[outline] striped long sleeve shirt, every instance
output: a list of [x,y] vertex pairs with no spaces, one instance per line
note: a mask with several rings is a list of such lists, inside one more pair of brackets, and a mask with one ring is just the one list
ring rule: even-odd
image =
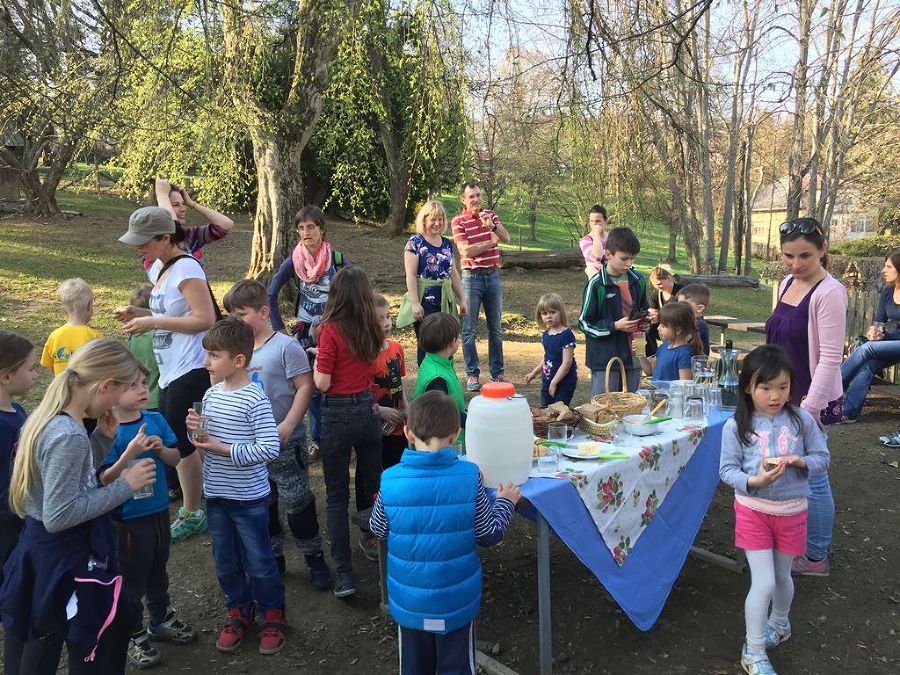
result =
[[205,453],[203,464],[204,495],[208,498],[215,497],[246,501],[258,499],[268,496],[270,491],[266,464],[279,456],[280,442],[270,402],[257,384],[252,383],[233,391],[225,391],[221,382],[212,386],[204,396],[203,415],[209,417],[208,426],[209,435],[230,447],[230,457],[209,452]]
[[[480,546],[488,547],[499,543],[503,538],[509,526],[515,507],[512,502],[504,498],[493,500],[488,496],[483,483],[483,476],[479,475],[476,499],[475,526],[476,543]],[[389,527],[385,514],[383,504],[379,495],[372,510],[369,523],[372,534],[380,539],[388,539]]]

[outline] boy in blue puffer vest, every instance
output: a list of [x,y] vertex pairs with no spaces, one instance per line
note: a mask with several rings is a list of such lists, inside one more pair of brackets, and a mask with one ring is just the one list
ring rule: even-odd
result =
[[474,621],[480,609],[482,585],[481,563],[475,545],[490,546],[501,542],[521,494],[518,488],[510,483],[498,487],[497,498],[493,503],[484,488],[483,479],[476,464],[458,459],[453,446],[460,432],[459,412],[454,400],[439,391],[427,391],[412,402],[404,434],[412,447],[403,453],[400,463],[384,471],[370,521],[370,531],[378,538],[387,540],[387,579],[389,610],[400,628],[400,671],[402,675],[441,672],[476,673]]

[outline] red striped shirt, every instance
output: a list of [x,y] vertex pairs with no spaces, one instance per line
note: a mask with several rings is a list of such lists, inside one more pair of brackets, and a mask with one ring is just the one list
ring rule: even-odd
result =
[[[464,210],[453,219],[451,225],[455,243],[466,242],[470,245],[482,244],[490,240],[492,231],[482,223],[478,217],[468,210]],[[461,267],[465,269],[490,268],[498,266],[500,258],[499,247],[495,245],[475,257],[461,257]],[[485,209],[479,213],[489,215],[494,225],[500,225],[500,221],[495,212]]]

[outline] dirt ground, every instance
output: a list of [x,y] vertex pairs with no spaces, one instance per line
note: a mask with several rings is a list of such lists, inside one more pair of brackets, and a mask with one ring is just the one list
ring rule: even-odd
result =
[[[792,616],[793,638],[771,654],[774,665],[781,673],[900,673],[900,542],[897,535],[900,450],[883,449],[876,436],[899,428],[896,401],[871,401],[859,423],[831,430],[832,479],[837,507],[831,577],[798,579]],[[738,661],[743,632],[743,600],[749,585],[749,574],[738,575],[689,557],[656,626],[645,634],[634,627],[588,570],[557,540],[551,548],[555,673],[688,673],[728,674],[741,672]],[[302,559],[293,548],[288,550],[288,617],[291,628],[287,649],[273,658],[258,655],[252,636],[238,655],[220,655],[213,646],[224,610],[214,573],[208,534],[174,546],[169,568],[173,601],[182,618],[198,628],[198,642],[188,647],[161,646],[166,662],[157,672],[258,673],[395,673],[397,644],[395,624],[380,614],[377,565],[353,550],[359,592],[347,601],[311,589]],[[478,639],[499,645],[498,661],[523,674],[538,672],[535,541],[533,525],[517,517],[503,545],[482,552],[485,574],[484,604],[478,620]],[[536,297],[548,290],[562,291],[573,316],[578,308],[583,276],[578,270],[527,273],[510,270],[504,276],[507,371],[519,381],[540,357],[537,329],[530,318]],[[347,225],[329,225],[329,235],[339,249],[370,272],[376,288],[397,301],[403,289],[401,255],[403,239],[391,239]],[[208,250],[209,269],[214,282],[239,279],[247,259],[250,237],[247,227],[241,227],[225,241]],[[721,485],[696,543],[722,554],[733,554],[731,496]],[[311,475],[318,500],[320,525],[325,529],[324,490],[320,464],[313,464]],[[575,403],[588,399],[583,376]],[[538,390],[534,385],[520,389],[536,401]],[[410,336],[404,336],[408,357],[415,355]],[[486,356],[486,345],[480,342],[479,353]],[[218,296],[224,286],[214,283]]]

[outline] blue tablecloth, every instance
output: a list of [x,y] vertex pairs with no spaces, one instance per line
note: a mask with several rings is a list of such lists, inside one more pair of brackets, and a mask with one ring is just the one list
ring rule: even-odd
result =
[[[624,565],[620,567],[616,564],[576,489],[569,481],[550,478],[530,478],[521,488],[521,492],[544,517],[554,532],[605,587],[636,626],[642,630],[649,630],[655,623],[681,570],[710,504],[719,480],[719,465],[722,427],[732,412],[713,411],[706,434],[649,525],[637,542]],[[530,516],[526,508],[522,515]]]

